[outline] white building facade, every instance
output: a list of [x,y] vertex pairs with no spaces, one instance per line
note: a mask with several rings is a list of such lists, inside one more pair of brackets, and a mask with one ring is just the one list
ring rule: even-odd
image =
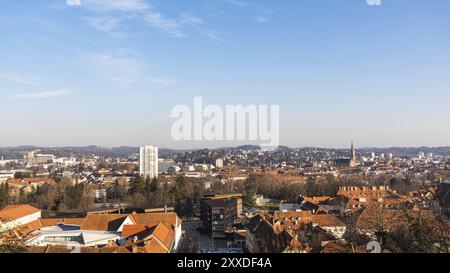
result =
[[140,153],[139,170],[139,174],[145,178],[149,177],[150,179],[157,178],[158,176],[158,148],[153,146],[143,146],[145,147],[140,147]]
[[41,211],[35,208],[28,205],[10,205],[0,210],[0,232],[4,232],[12,229],[29,223],[37,220],[41,218]]

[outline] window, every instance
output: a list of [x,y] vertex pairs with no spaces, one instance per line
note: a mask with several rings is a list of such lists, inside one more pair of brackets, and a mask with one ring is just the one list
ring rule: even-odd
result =
[[45,236],[44,242],[55,243],[64,243],[75,242],[82,243],[82,239],[81,236],[47,236],[46,238]]

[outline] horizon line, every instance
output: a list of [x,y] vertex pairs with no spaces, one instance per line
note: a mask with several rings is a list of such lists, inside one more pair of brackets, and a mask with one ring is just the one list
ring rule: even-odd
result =
[[[238,148],[244,146],[258,146],[259,148],[263,148],[263,146],[255,144],[245,144],[233,146],[202,147],[196,148],[195,147],[189,148],[190,147],[182,148],[173,148],[158,146],[154,144],[138,145],[126,145],[104,146],[95,144],[87,145],[62,145],[51,146],[43,145],[23,144],[25,145],[1,146],[0,145],[0,149],[9,149],[30,147],[39,148],[49,148],[53,149],[58,148],[79,148],[96,147],[105,149],[122,148],[137,148],[145,146],[152,145],[158,147],[158,149],[173,150],[183,151],[184,150],[216,150],[223,149]],[[379,149],[397,149],[420,148],[427,148],[431,149],[446,148],[450,148],[450,143],[449,145],[431,146],[426,146],[422,145],[416,146],[367,146],[354,149],[356,150]],[[337,147],[315,146],[298,146],[278,145],[277,148],[284,147],[292,149],[303,149],[307,148],[318,149],[334,149],[338,150],[345,149],[350,149],[350,145],[347,147]]]

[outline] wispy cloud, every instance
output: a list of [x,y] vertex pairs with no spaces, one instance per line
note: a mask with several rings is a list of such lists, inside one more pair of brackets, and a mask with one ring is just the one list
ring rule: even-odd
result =
[[196,16],[194,16],[188,13],[184,13],[180,15],[180,19],[179,20],[183,25],[187,25],[193,28],[210,39],[217,42],[223,43],[225,41],[224,40],[218,37],[215,31],[214,31],[203,26],[204,24],[204,20]]
[[86,16],[82,18],[89,26],[95,29],[106,32],[107,34],[111,36],[119,39],[123,39],[127,37],[127,35],[117,30],[120,26],[122,19],[123,18],[109,16],[99,17],[94,17]]
[[260,23],[266,23],[268,22],[270,18],[269,16],[271,12],[269,9],[259,4],[250,1],[238,0],[223,0],[224,3],[234,6],[238,8],[252,9],[252,13],[256,13],[256,15],[252,16],[253,19]]
[[49,98],[60,97],[68,95],[70,92],[71,91],[66,89],[63,89],[59,90],[51,91],[32,93],[27,93],[17,94],[12,96],[13,99],[44,99]]
[[156,11],[153,5],[150,4],[143,0],[84,0],[81,5],[83,8],[92,12],[101,14],[101,17],[84,17],[84,20],[93,28],[104,31],[114,36],[118,36],[116,31],[120,26],[122,20],[117,17],[117,15],[104,16],[102,15],[108,12],[122,12],[132,15],[127,18],[129,19],[133,18],[142,20],[149,26],[177,38],[185,37],[181,30],[182,24],[178,20],[167,17],[161,13]]
[[121,83],[133,83],[141,80],[144,74],[145,67],[144,63],[136,59],[130,58],[116,57],[112,55],[95,53],[96,54],[88,54],[86,59],[91,67],[93,72],[99,76],[108,80]]
[[114,37],[121,38],[127,35],[119,31],[123,21],[132,20],[140,20],[150,27],[175,38],[181,38],[186,37],[186,28],[193,28],[210,39],[219,42],[224,42],[217,36],[216,32],[203,26],[203,19],[195,16],[187,16],[183,13],[179,16],[174,16],[170,17],[158,11],[155,5],[151,4],[144,0],[82,0],[80,7],[92,13],[92,16],[86,16],[82,18],[89,26],[95,29],[103,31]]
[[81,6],[87,9],[98,11],[111,11],[132,12],[143,11],[152,8],[152,5],[148,3],[144,0],[83,0]]
[[143,16],[144,21],[148,23],[151,27],[161,30],[171,35],[171,36],[179,38],[180,37],[185,37],[185,34],[182,33],[180,29],[181,27],[180,23],[176,20],[172,19],[166,17],[160,13],[156,12],[149,12],[144,15]]
[[83,17],[83,18],[88,24],[94,28],[104,31],[110,32],[111,31],[117,29],[120,24],[121,19],[114,17],[110,17],[106,16],[108,17]]
[[143,84],[147,83],[161,85],[171,85],[175,83],[175,80],[168,78],[154,78],[149,76],[147,64],[144,62],[135,58],[125,57],[119,57],[109,54],[93,53],[95,54],[87,54],[84,58],[93,73],[113,83],[120,85],[129,87],[130,85],[139,84],[139,83]]
[[5,73],[7,74],[0,74],[0,80],[5,80],[12,81],[23,84],[29,85],[33,85],[37,86],[40,84],[35,81],[37,79],[34,77],[29,77],[21,75],[9,73]]
[[215,31],[207,30],[203,30],[202,32],[210,39],[220,43],[224,43],[226,41],[222,39],[217,36]]
[[254,5],[249,2],[241,0],[223,0],[225,3],[236,6],[241,7],[247,7],[252,5]]

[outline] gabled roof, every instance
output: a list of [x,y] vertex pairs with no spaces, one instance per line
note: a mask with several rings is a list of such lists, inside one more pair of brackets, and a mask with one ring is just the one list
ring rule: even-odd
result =
[[128,216],[127,214],[88,214],[84,220],[80,227],[81,230],[88,230],[109,231],[117,231],[123,223]]
[[168,251],[162,243],[155,239],[151,239],[144,247],[145,254],[146,253],[167,253]]
[[380,230],[392,231],[398,228],[409,227],[414,220],[421,219],[426,223],[431,225],[435,225],[436,218],[432,211],[426,210],[420,211],[397,209],[387,209],[383,207],[375,206],[370,206],[362,212],[357,220],[356,226],[360,231],[364,231],[368,232]]
[[13,230],[14,234],[20,238],[25,236],[33,231],[41,229],[43,227],[40,221],[41,220],[36,220],[34,221],[33,221],[24,225],[16,227]]
[[313,222],[324,228],[329,227],[342,227],[346,225],[334,215],[326,214],[313,214],[309,211],[289,212],[276,211],[274,214],[274,220],[285,222],[297,222],[298,224],[302,223],[307,224]]
[[8,222],[16,220],[21,218],[41,211],[41,210],[27,204],[22,204],[18,205],[9,205],[0,210],[0,222]]
[[147,234],[148,236],[150,232],[153,227],[148,225],[140,224],[142,225],[124,225],[123,229],[121,234],[122,238],[127,238],[137,236],[143,238],[141,237],[146,237]]
[[131,244],[142,244],[146,245],[150,243],[155,247],[155,241],[157,241],[159,245],[163,247],[166,250],[163,252],[167,252],[172,249],[175,239],[175,233],[174,229],[161,222],[155,226],[141,225],[125,225],[122,232],[122,238],[128,238],[136,236],[138,240]]
[[302,209],[304,210],[317,212],[318,210],[319,212],[320,206],[314,203],[307,201],[305,201],[302,205]]
[[135,224],[142,224],[151,226],[155,226],[160,222],[161,222],[176,229],[181,223],[182,222],[175,212],[169,212],[165,213],[147,213],[135,214],[131,214],[132,219],[137,223]]
[[165,245],[167,249],[171,249],[175,239],[175,234],[174,230],[168,227],[163,223],[159,223],[155,228],[152,234],[154,236]]
[[328,201],[333,198],[329,196],[314,196],[312,197],[305,197],[304,200],[306,202],[310,202],[315,204],[319,204],[323,202]]

